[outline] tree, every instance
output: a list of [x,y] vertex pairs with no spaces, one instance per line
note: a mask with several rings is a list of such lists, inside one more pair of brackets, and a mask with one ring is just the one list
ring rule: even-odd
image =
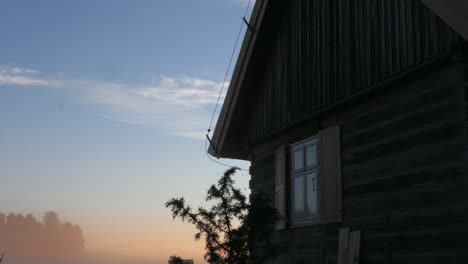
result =
[[58,230],[60,227],[61,222],[57,213],[53,211],[49,211],[44,214],[43,219],[44,224],[44,228],[54,230]]
[[178,256],[170,256],[169,263],[170,264],[183,264],[182,258]]
[[[229,168],[219,180],[216,185],[212,185],[207,192],[206,201],[213,202],[212,206],[208,209],[200,207],[195,211],[191,206],[186,204],[184,198],[171,199],[165,205],[171,209],[173,218],[179,217],[184,221],[194,224],[198,231],[195,235],[195,239],[198,240],[203,237],[205,240],[205,246],[206,252],[204,256],[205,260],[212,264],[238,264],[245,263],[250,260],[258,262],[262,261],[269,253],[269,237],[274,228],[274,224],[279,217],[277,211],[265,197],[260,194],[253,197],[251,203],[247,202],[246,196],[238,189],[234,187],[234,182],[232,177],[239,168]],[[257,254],[262,251],[264,254]]]
[[6,251],[10,256],[21,257],[27,257],[31,258],[36,257],[75,257],[82,256],[84,252],[84,241],[82,232],[80,227],[69,222],[62,222],[57,213],[51,211],[44,214],[43,221],[39,221],[31,214],[24,215],[11,213],[7,216],[0,212],[0,249]]

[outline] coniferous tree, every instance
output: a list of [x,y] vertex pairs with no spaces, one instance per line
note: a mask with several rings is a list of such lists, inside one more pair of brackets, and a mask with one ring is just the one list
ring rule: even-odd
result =
[[206,201],[212,203],[212,206],[208,209],[201,207],[195,210],[191,206],[186,204],[184,198],[171,199],[166,204],[172,211],[173,218],[179,217],[184,221],[194,224],[198,231],[195,235],[196,241],[204,237],[206,252],[204,256],[206,261],[212,264],[241,264],[250,261],[254,261],[258,263],[271,254],[269,244],[269,237],[274,228],[274,224],[279,217],[277,211],[265,197],[261,195],[257,195],[253,197],[251,203],[248,202],[246,197],[239,189],[235,187],[232,177],[239,168],[231,168],[226,171],[216,185],[212,185],[207,192]]

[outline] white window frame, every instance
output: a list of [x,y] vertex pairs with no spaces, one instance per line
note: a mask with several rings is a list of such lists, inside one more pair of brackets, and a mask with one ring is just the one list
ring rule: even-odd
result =
[[[321,202],[320,165],[320,143],[319,136],[315,136],[303,140],[298,142],[291,145],[290,165],[291,185],[291,220],[292,226],[300,226],[306,224],[319,223],[320,219]],[[307,187],[307,175],[312,172],[316,173],[317,203],[316,205],[317,211],[315,215],[307,215],[307,207],[308,209],[307,200],[307,196],[308,192]],[[295,187],[295,177],[304,177],[303,191],[304,215],[303,217],[297,217],[295,214],[295,196],[296,192]],[[306,162],[306,147],[313,146],[311,145],[316,145],[316,162],[315,166],[307,166]],[[302,149],[303,168],[299,170],[295,170],[294,166],[295,158],[295,151]]]

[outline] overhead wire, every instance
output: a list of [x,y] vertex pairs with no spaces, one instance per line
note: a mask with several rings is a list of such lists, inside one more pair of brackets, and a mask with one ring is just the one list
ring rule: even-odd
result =
[[247,15],[251,1],[252,0],[249,0],[247,5],[243,19],[237,36],[233,50],[231,54],[227,69],[224,78],[219,94],[217,100],[210,122],[208,129],[208,133],[211,132],[212,124],[217,111],[217,110],[224,88],[230,69],[237,47],[244,25],[244,20]]
[[205,147],[206,151],[205,153],[208,158],[208,159],[217,164],[222,166],[229,167],[229,168],[236,167],[241,170],[249,172],[249,170],[244,168],[238,167],[240,166],[235,166],[224,163],[216,160],[211,157],[207,150],[207,139],[205,139]]
[[[208,136],[211,131],[212,125],[217,112],[218,107],[223,93],[226,82],[232,63],[233,59],[235,55],[242,31],[244,27],[244,23],[246,23],[245,17],[247,16],[248,12],[251,2],[251,0],[249,0],[245,11],[235,43],[233,50],[231,54],[222,85],[221,86],[214,110],[213,111],[212,115],[207,132],[207,136],[205,140],[205,151],[207,156],[209,160],[220,165],[228,167],[232,167],[234,166],[224,163],[220,162],[212,158],[208,152],[207,142],[209,137]],[[247,171],[249,170],[242,168],[238,168],[241,170]]]

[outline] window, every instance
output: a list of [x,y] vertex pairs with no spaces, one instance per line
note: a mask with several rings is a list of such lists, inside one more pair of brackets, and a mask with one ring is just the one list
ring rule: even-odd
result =
[[[282,218],[276,225],[276,229],[283,229],[289,226],[300,226],[306,224],[313,224],[336,223],[342,221],[341,165],[340,128],[337,126],[320,131],[313,137],[293,144],[288,147],[284,145],[280,146],[276,151],[275,204]],[[286,166],[288,162],[291,166]],[[286,205],[290,206],[289,210]],[[288,218],[291,222],[286,221]]]
[[292,209],[293,223],[318,220],[319,218],[319,169],[319,138],[314,138],[303,142],[293,145],[291,152],[292,153],[291,157],[292,171],[291,175],[292,185]]

